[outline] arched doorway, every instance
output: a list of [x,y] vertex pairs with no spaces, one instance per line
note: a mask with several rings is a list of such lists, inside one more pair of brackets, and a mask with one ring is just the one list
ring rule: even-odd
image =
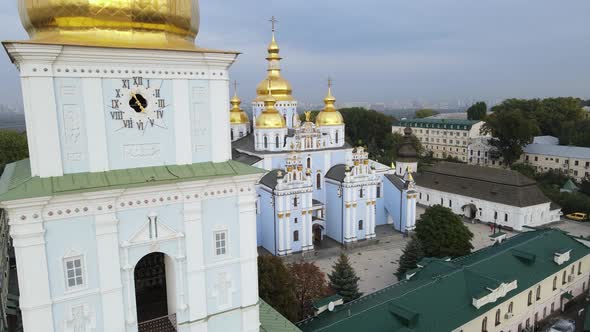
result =
[[473,204],[467,204],[462,207],[462,209],[464,216],[470,219],[475,219],[477,216],[477,207]]
[[175,277],[172,259],[168,256],[160,252],[154,252],[143,257],[136,265],[134,271],[135,298],[136,302],[138,329],[139,332],[157,331],[176,331],[176,321],[175,317],[176,307],[175,291],[174,287],[175,283]]
[[315,224],[312,226],[313,236],[313,242],[314,246],[320,246],[323,236],[322,237],[323,230],[323,226],[319,224]]

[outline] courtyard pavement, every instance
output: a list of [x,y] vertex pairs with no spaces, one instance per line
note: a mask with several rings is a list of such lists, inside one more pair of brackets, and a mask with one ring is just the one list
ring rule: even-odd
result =
[[[391,225],[376,226],[377,243],[366,246],[343,250],[334,240],[326,239],[323,243],[324,248],[317,250],[313,256],[306,257],[305,261],[313,261],[326,275],[331,272],[340,252],[344,251],[349,257],[352,266],[360,279],[359,284],[360,291],[366,294],[373,292],[397,282],[397,278],[393,274],[397,269],[402,250],[410,239],[393,230]],[[474,235],[472,242],[475,251],[491,245],[493,243],[488,236],[493,233],[488,225],[470,222],[465,219],[465,224]],[[564,220],[549,226],[565,230],[575,236],[590,236],[590,223],[581,223],[568,220]],[[286,258],[287,261],[301,260],[301,256],[296,255]],[[503,230],[509,238],[517,233],[510,231]]]

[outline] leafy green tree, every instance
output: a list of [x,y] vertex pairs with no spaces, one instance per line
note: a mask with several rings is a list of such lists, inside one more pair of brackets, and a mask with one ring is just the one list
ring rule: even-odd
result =
[[588,177],[586,177],[581,181],[580,186],[580,191],[585,194],[589,196],[590,196],[590,178]]
[[406,245],[400,258],[397,272],[395,274],[398,279],[402,278],[406,272],[416,268],[419,261],[424,257],[424,253],[420,241],[414,234]]
[[523,151],[523,147],[532,142],[534,137],[539,133],[539,129],[534,120],[526,118],[520,110],[506,110],[493,113],[486,117],[486,122],[482,128],[483,133],[491,133],[496,139],[489,141],[501,154],[506,164],[511,165],[519,158]]
[[312,316],[314,312],[312,304],[312,301],[323,297],[328,294],[328,288],[325,280],[325,276],[315,264],[311,262],[302,262],[291,263],[289,266],[289,271],[294,281],[295,297],[295,302],[297,306],[297,314],[298,320],[302,320]]
[[454,257],[462,256],[470,253],[473,247],[470,241],[473,237],[473,233],[464,225],[460,217],[447,208],[440,205],[435,205],[426,209],[419,222],[417,222],[415,234],[422,246],[425,257],[436,257],[440,258],[449,256]]
[[516,163],[511,166],[511,169],[517,171],[526,176],[533,179],[537,176],[536,171],[534,167],[529,165],[520,163]]
[[9,130],[0,130],[0,175],[1,175],[6,165],[12,162],[28,158],[28,149],[26,133],[20,133],[15,131]]
[[329,287],[344,298],[344,302],[348,302],[358,298],[363,294],[359,292],[358,285],[359,278],[350,264],[348,256],[343,253],[341,253],[337,262],[333,267],[332,273],[328,275],[329,279]]
[[477,102],[468,108],[467,112],[467,116],[469,120],[481,120],[485,118],[487,110],[487,106],[485,102],[481,101]]
[[279,257],[268,255],[258,256],[258,282],[259,296],[289,320],[293,322],[297,321],[298,308],[296,303],[295,294],[294,282],[287,267]]
[[415,112],[415,118],[424,118],[432,116],[437,114],[439,113],[431,109],[420,109]]

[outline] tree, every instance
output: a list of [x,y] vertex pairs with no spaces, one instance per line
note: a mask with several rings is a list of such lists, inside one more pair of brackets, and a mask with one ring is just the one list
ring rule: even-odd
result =
[[590,177],[587,176],[581,181],[580,186],[580,192],[581,192],[589,196],[590,196]]
[[496,139],[490,140],[490,142],[501,154],[504,160],[508,165],[512,165],[519,158],[523,151],[524,146],[531,143],[534,137],[539,133],[539,129],[536,124],[535,120],[527,119],[520,110],[507,110],[493,113],[486,118],[486,122],[482,128],[483,133],[491,133]]
[[296,304],[294,284],[293,280],[288,269],[279,257],[268,255],[258,256],[258,282],[259,296],[275,309],[288,319],[293,322],[297,321],[297,312],[298,308]]
[[415,118],[424,118],[432,116],[437,114],[439,113],[431,109],[418,109],[415,114]]
[[398,279],[401,279],[407,271],[417,268],[417,263],[424,257],[424,253],[420,241],[414,234],[406,245],[400,258],[397,272],[395,274]]
[[339,259],[333,267],[332,273],[328,275],[329,279],[329,287],[344,298],[344,302],[348,302],[358,298],[363,294],[359,292],[358,285],[359,278],[352,267],[346,254],[341,253]]
[[297,316],[300,321],[313,315],[312,301],[327,295],[328,289],[326,285],[325,276],[313,262],[300,262],[289,264],[289,270],[294,282],[295,302],[297,306]]
[[522,174],[530,178],[535,178],[536,176],[536,171],[534,167],[530,165],[521,163],[516,163],[511,166],[511,169],[517,171]]
[[6,164],[23,159],[28,158],[28,150],[26,133],[20,133],[15,131],[9,130],[0,130],[0,176],[3,171]]
[[451,210],[440,205],[436,205],[426,209],[420,220],[416,225],[415,235],[422,245],[425,257],[436,257],[440,258],[449,256],[456,257],[469,254],[473,248],[471,241],[473,235],[467,227],[463,223],[460,217],[452,212]]
[[469,120],[482,120],[486,116],[487,110],[487,106],[485,102],[481,101],[477,102],[468,108],[467,112],[467,116]]

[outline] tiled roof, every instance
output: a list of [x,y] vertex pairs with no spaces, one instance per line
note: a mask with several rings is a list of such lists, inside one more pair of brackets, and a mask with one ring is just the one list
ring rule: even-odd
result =
[[[341,332],[356,331],[371,332],[390,331],[394,332],[409,331],[420,332],[451,331],[478,317],[495,306],[504,302],[564,268],[553,261],[554,252],[564,248],[571,249],[570,263],[590,254],[590,249],[562,231],[554,229],[544,229],[518,234],[504,242],[450,261],[434,260],[420,270],[409,280],[401,282],[338,307],[332,312],[327,312],[297,324],[304,331]],[[488,294],[487,288],[517,280],[517,288],[493,302],[484,305],[478,309],[472,303],[472,298]],[[516,251],[535,256],[534,260],[525,260],[515,255]]]
[[472,126],[481,121],[477,120],[449,119],[427,118],[422,118],[420,119],[403,119],[394,124],[394,126],[425,128],[443,129],[462,130],[470,130]]
[[259,312],[260,324],[261,324],[260,329],[261,332],[301,332],[301,330],[283,316],[268,304],[260,298]]
[[537,186],[535,181],[530,179],[516,171],[448,162],[440,162],[414,175],[416,185],[435,190],[442,191],[513,206],[524,207],[545,203],[550,201]]
[[115,170],[100,172],[86,172],[53,177],[42,178],[31,175],[30,163],[28,158],[6,166],[4,173],[0,179],[0,201],[7,201],[20,199],[97,191],[103,190],[138,187],[189,181],[195,181],[226,177],[263,173],[266,171],[233,160],[219,163],[206,162],[187,165],[180,165],[160,166]]
[[558,145],[540,144],[527,144],[523,149],[524,153],[531,154],[546,155],[550,156],[566,158],[583,159],[590,159],[590,148],[585,147],[571,146]]

